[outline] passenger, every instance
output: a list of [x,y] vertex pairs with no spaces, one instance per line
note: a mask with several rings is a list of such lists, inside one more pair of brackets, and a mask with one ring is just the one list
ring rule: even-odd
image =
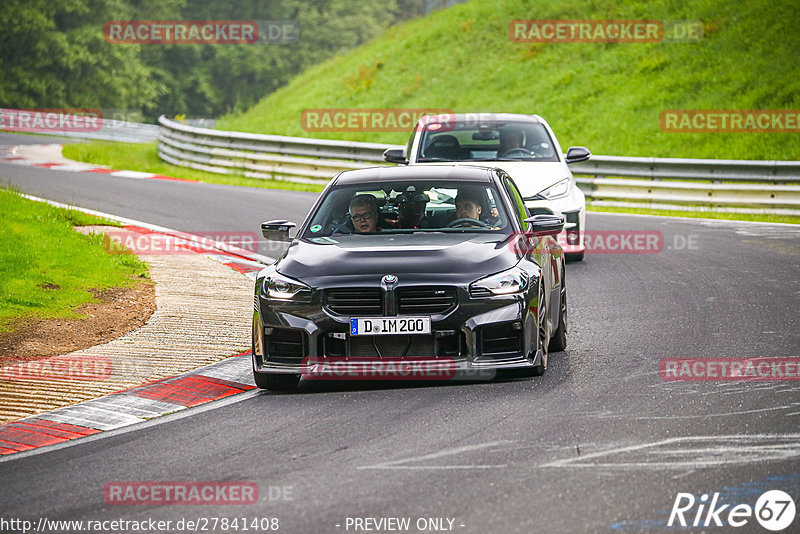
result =
[[416,229],[429,227],[429,224],[425,216],[427,203],[429,199],[427,195],[421,192],[407,191],[399,195],[398,212],[398,219],[395,224],[395,228],[402,229]]
[[486,222],[492,226],[496,226],[499,224],[500,220],[499,212],[496,206],[492,206],[490,210],[490,215],[487,219]]
[[359,194],[352,199],[349,206],[349,212],[354,228],[357,233],[373,233],[377,231],[378,227],[378,205],[376,197],[370,194]]

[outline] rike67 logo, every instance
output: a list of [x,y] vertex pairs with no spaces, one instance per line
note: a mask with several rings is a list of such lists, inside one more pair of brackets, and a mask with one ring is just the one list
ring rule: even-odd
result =
[[720,527],[724,526],[739,527],[747,525],[754,517],[763,528],[775,532],[785,530],[794,522],[796,510],[794,501],[790,495],[780,490],[770,490],[762,494],[756,502],[754,507],[748,504],[739,504],[735,505],[718,503],[720,494],[716,492],[712,495],[704,494],[698,500],[691,493],[678,493],[674,502],[667,525],[671,527]]

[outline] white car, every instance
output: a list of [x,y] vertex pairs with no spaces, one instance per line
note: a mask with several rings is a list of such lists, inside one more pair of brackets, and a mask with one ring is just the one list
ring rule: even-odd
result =
[[472,165],[501,168],[514,179],[531,214],[554,214],[564,217],[566,223],[559,239],[569,261],[581,261],[585,252],[584,240],[586,207],[584,194],[577,186],[568,164],[588,159],[592,154],[584,147],[572,147],[564,154],[551,128],[542,117],[535,115],[478,113],[423,116],[418,122],[405,148],[385,150],[384,159],[388,162],[411,165],[451,165],[456,162]]

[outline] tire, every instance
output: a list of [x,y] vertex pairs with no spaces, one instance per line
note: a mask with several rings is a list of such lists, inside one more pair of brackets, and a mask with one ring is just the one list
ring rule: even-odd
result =
[[576,262],[582,262],[584,259],[585,252],[580,252],[582,253],[569,253],[565,254],[565,259],[566,261],[571,263]]
[[540,285],[538,299],[539,303],[538,307],[537,324],[537,353],[541,351],[541,359],[539,364],[530,368],[530,376],[541,376],[546,372],[547,368],[549,337],[549,331],[547,325],[547,312],[544,287]]
[[553,336],[550,341],[548,348],[548,352],[557,352],[565,350],[567,346],[567,292],[565,282],[564,272],[562,270],[560,297],[558,326]]
[[274,374],[260,373],[254,371],[253,374],[256,385],[259,389],[264,389],[272,391],[291,391],[296,389],[300,379],[300,375],[290,374]]

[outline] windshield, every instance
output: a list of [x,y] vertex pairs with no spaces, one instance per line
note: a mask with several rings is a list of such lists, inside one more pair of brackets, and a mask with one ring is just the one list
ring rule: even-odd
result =
[[376,234],[384,235],[441,232],[471,232],[509,234],[512,230],[507,212],[496,189],[492,184],[451,181],[416,181],[377,182],[343,186],[330,189],[312,216],[310,223],[303,234],[303,238],[322,238],[341,235]]
[[447,124],[435,122],[426,124],[422,134],[417,162],[453,161],[541,161],[554,162],[559,160],[549,133],[541,123],[529,121],[495,121],[481,122],[471,119]]

